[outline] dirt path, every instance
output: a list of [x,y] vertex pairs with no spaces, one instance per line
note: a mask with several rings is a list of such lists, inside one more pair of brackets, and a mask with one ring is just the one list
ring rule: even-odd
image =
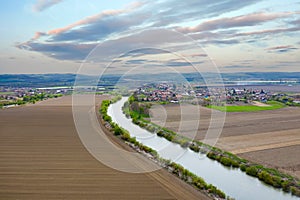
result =
[[263,107],[269,107],[270,105],[262,103],[257,101],[253,101],[252,104],[256,106]]
[[130,174],[117,171],[106,166],[94,159],[86,150],[81,143],[76,132],[72,116],[71,101],[71,97],[64,97],[59,99],[55,99],[39,103],[39,104],[4,110],[0,110],[0,199],[82,199],[205,199],[210,199],[170,174],[164,170],[160,170],[152,173],[142,174]]

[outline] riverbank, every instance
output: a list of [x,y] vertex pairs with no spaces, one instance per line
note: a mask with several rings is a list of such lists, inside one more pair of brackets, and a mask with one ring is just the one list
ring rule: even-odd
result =
[[[280,188],[287,193],[291,192],[293,195],[300,196],[300,187],[299,183],[297,179],[291,176],[278,171],[278,170],[265,167],[261,165],[254,163],[230,153],[214,147],[211,147],[198,141],[194,141],[181,135],[179,135],[172,131],[152,123],[142,118],[144,114],[137,116],[137,112],[130,110],[130,104],[127,104],[127,106],[124,110],[127,116],[131,116],[134,123],[147,130],[161,137],[163,137],[170,141],[181,145],[182,147],[190,149],[197,153],[201,152],[206,154],[208,158],[215,160],[225,166],[235,168],[239,168],[243,171],[249,175],[257,178],[265,183],[274,187],[275,188]],[[131,102],[133,102],[132,99],[131,97]]]
[[[289,106],[281,109],[255,112],[244,112],[236,113],[234,112],[226,113],[225,123],[217,143],[215,146],[229,152],[233,152],[239,156],[255,163],[262,163],[265,167],[273,168],[296,177],[300,180],[300,161],[297,154],[300,147],[300,108]],[[199,106],[183,104],[177,105],[173,104],[165,105],[152,104],[154,105],[150,108],[151,116],[148,120],[184,136],[192,138],[195,140],[202,141],[206,135],[210,125],[213,121],[211,117],[213,112],[219,112],[214,110]],[[185,111],[190,109],[199,112],[200,116],[198,119],[192,117],[182,119],[181,109]],[[189,125],[200,123],[200,126],[190,130]],[[276,152],[275,154],[270,152]]]
[[[136,140],[135,137],[131,137],[128,131],[124,129],[114,122],[113,122],[111,117],[107,113],[108,108],[110,104],[115,102],[119,100],[118,97],[110,101],[108,100],[102,102],[100,110],[102,120],[101,121],[102,125],[113,134],[126,143],[132,148],[137,151],[143,154],[150,159],[169,172],[173,174],[178,178],[197,189],[205,193],[209,197],[216,199],[226,199],[226,194],[214,186],[206,183],[203,179],[190,172],[180,165],[165,159],[161,158],[155,150],[144,145]],[[228,196],[227,199],[231,199]]]

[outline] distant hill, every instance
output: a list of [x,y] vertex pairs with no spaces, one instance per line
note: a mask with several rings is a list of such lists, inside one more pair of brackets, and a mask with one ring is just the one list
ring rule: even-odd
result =
[[[66,86],[73,86],[76,78],[76,74],[2,74],[0,77],[0,86],[11,87],[43,87]],[[272,80],[281,81],[291,80],[295,81],[300,82],[300,72],[246,72],[244,73],[225,73],[221,74],[224,81],[243,81],[247,80],[274,81]],[[171,81],[177,81],[178,75],[170,73],[163,73],[161,74],[150,75],[146,74],[130,75],[123,80],[121,75],[104,75],[98,83],[98,85],[104,85],[108,86],[117,84],[119,80],[126,81],[136,81],[151,80],[151,76],[156,78],[152,80]],[[77,82],[79,80],[81,85],[95,85],[95,81],[97,81],[97,77],[85,75],[81,75],[77,78]],[[186,73],[181,75],[188,81],[191,82],[204,83],[203,77],[197,73]],[[204,73],[205,77],[213,79],[216,74],[210,73]]]

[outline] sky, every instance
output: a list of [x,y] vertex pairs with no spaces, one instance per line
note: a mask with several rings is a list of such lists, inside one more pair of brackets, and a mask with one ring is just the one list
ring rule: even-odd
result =
[[191,72],[194,67],[202,71],[239,72],[300,72],[300,0],[294,0],[279,1],[275,0],[187,0],[183,1],[175,0],[139,0],[135,1],[127,0],[102,1],[98,0],[12,0],[1,2],[0,11],[1,20],[0,55],[0,74],[39,73],[99,73],[99,69],[108,69],[112,73],[119,73],[123,71],[137,71],[142,70],[160,72],[174,70],[180,72]]

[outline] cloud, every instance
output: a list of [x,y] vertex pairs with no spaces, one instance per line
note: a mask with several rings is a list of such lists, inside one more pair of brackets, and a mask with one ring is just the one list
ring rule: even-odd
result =
[[126,61],[126,64],[143,64],[148,61],[144,59],[136,59],[134,60],[130,60]]
[[56,35],[69,30],[73,28],[78,27],[85,25],[92,24],[100,21],[106,18],[117,16],[126,13],[128,13],[144,5],[140,2],[134,2],[136,3],[129,4],[126,8],[117,10],[107,10],[103,11],[98,14],[92,16],[86,17],[88,18],[83,19],[71,24],[61,28],[55,29],[48,31],[48,34],[51,35]]
[[83,60],[88,54],[96,45],[97,44],[71,44],[65,43],[51,44],[31,43],[30,43],[26,46],[20,46],[20,48],[26,48],[27,50],[40,52],[50,57],[55,58],[61,60]]
[[300,25],[300,19],[298,19],[293,21],[290,23],[298,26]]
[[45,10],[57,4],[62,2],[64,0],[37,0],[35,4],[32,7],[33,11],[38,12],[44,11]]
[[55,31],[55,35],[53,32],[48,32],[48,34],[54,35],[49,41],[59,42],[62,41],[78,41],[82,42],[95,41],[99,41],[104,39],[110,35],[114,33],[116,33],[128,30],[132,26],[139,25],[143,20],[147,18],[147,16],[140,15],[134,19],[132,19],[129,17],[121,16],[123,17],[118,16],[112,17],[106,17],[106,19],[103,19],[98,22],[96,22],[91,25],[87,25],[83,27],[78,28],[71,31],[67,31],[66,29],[62,30],[60,28],[59,33],[56,29]]
[[230,39],[232,40],[210,40],[202,43],[207,44],[211,44],[222,45],[226,45],[239,44],[240,42],[241,41],[234,39]]
[[[195,1],[197,0],[188,0],[178,3],[178,1],[173,0],[169,0],[164,2],[156,3],[148,1],[135,2],[127,6],[123,9],[115,10],[109,10],[103,11],[98,14],[91,16],[70,24],[66,26],[50,30],[46,33],[50,37],[49,41],[53,42],[72,41],[98,41],[107,37],[112,34],[119,33],[130,30],[143,25],[147,28],[160,28],[177,23],[194,20],[198,20],[200,18],[206,18],[210,16],[218,15],[222,13],[235,10],[257,2],[259,0],[238,1],[240,0],[227,0],[220,2],[212,2],[209,0]],[[35,39],[39,39],[39,37],[34,37]],[[44,34],[39,36],[46,36]]]
[[183,1],[173,0],[169,0],[159,4],[155,4],[152,8],[152,10],[160,11],[154,14],[152,21],[154,27],[160,27],[176,23],[186,22],[213,17],[229,12],[240,9],[247,6],[257,3],[260,0],[249,0],[245,1],[235,0],[224,0],[220,1],[202,0],[187,0]]
[[[189,46],[186,41],[177,35],[154,29],[161,28],[175,29],[187,34],[201,44],[210,44],[222,46],[238,44],[245,41],[244,38],[240,39],[239,37],[249,37],[248,40],[256,41],[253,37],[288,32],[293,32],[300,31],[296,21],[286,20],[281,22],[289,25],[285,28],[277,28],[266,30],[252,29],[259,31],[247,32],[242,32],[243,27],[255,26],[292,16],[296,13],[288,12],[272,13],[258,12],[244,15],[214,19],[218,16],[224,15],[229,12],[236,11],[261,1],[259,0],[249,0],[245,1],[237,0],[224,0],[220,1],[202,0],[192,0],[180,1],[176,0],[154,1],[145,0],[131,4],[122,9],[110,10],[103,11],[95,15],[90,16],[65,26],[57,28],[44,32],[36,32],[34,36],[26,42],[16,46],[22,49],[39,52],[54,58],[64,60],[77,60],[84,59],[93,48],[99,45],[102,47],[96,50],[98,57],[92,58],[94,62],[105,60],[109,60],[119,56],[121,52],[126,52],[133,49],[138,49],[120,57],[129,57],[133,58],[145,55],[161,55],[167,53],[161,50],[151,49],[139,49],[151,44],[151,47],[164,48],[176,51],[179,49],[189,50]],[[180,27],[185,22],[198,23],[198,26],[186,27]],[[136,59],[132,63],[142,63],[142,59]],[[168,63],[171,65],[184,65],[184,63]],[[49,2],[59,2],[57,1],[46,1]],[[214,20],[209,20],[212,16]],[[207,56],[203,54],[201,57]]]
[[[119,57],[138,57],[146,55],[152,55],[161,54],[159,55],[166,53],[167,53],[167,52],[161,49],[149,48],[139,48],[141,49],[130,50],[132,51],[128,52],[121,56]],[[129,39],[128,37],[127,39]]]
[[[108,40],[101,43],[96,42],[87,44],[83,43],[73,42],[48,43],[43,43],[31,41],[17,45],[17,47],[21,49],[40,52],[48,56],[58,59],[67,60],[65,59],[76,60],[86,59],[85,58],[94,48],[98,46],[94,51],[95,58],[91,58],[96,62],[104,59],[109,61],[113,58],[118,57],[137,57],[145,55],[151,55],[168,53],[164,50],[159,48],[163,45],[174,42],[174,41],[181,42],[179,35],[170,34],[170,31],[162,29],[160,30],[148,30],[113,40]],[[149,48],[150,43],[152,47]]]
[[238,33],[232,36],[238,37],[239,36],[247,36],[264,35],[271,35],[280,33],[291,32],[295,32],[300,31],[300,27],[294,27],[290,28],[283,28],[273,29],[257,31],[249,32]]
[[189,62],[177,61],[170,61],[166,63],[166,66],[173,67],[183,67],[189,66],[193,65]]
[[191,54],[188,56],[195,57],[205,57],[209,56],[205,53],[194,53],[196,54]]
[[205,62],[203,61],[194,62],[178,61],[168,61],[170,62],[166,62],[165,65],[165,66],[172,67],[192,67],[194,65],[202,64]]
[[196,26],[192,27],[181,27],[177,29],[179,31],[185,33],[191,33],[207,31],[222,29],[234,28],[239,27],[253,26],[276,19],[289,16],[295,14],[294,12],[288,12],[284,13],[275,13],[271,14],[267,13],[254,13],[228,18],[221,18],[204,22]]
[[[133,20],[124,19],[124,14],[129,13],[143,6],[145,4],[141,2],[133,2],[125,7],[124,9],[114,10],[105,10],[95,15],[90,16],[83,19],[70,24],[66,26],[50,30],[45,33],[41,34],[37,34],[32,38],[35,40],[39,39],[42,36],[53,36],[49,41],[58,41],[82,40],[83,36],[87,36],[85,40],[89,41],[96,40],[101,38],[101,34],[104,36],[108,35],[109,33],[121,31],[126,29],[132,25],[137,23],[132,22]],[[135,19],[143,20],[142,16],[140,16]],[[96,33],[97,37],[93,37]],[[40,31],[36,33],[41,33]],[[118,19],[115,18],[118,17]]]
[[229,66],[225,66],[222,68],[231,69],[247,69],[252,68],[252,66],[248,66],[234,65],[227,65]]
[[282,53],[284,53],[288,52],[299,49],[291,45],[284,45],[282,46],[278,46],[272,47],[265,49],[269,52]]

